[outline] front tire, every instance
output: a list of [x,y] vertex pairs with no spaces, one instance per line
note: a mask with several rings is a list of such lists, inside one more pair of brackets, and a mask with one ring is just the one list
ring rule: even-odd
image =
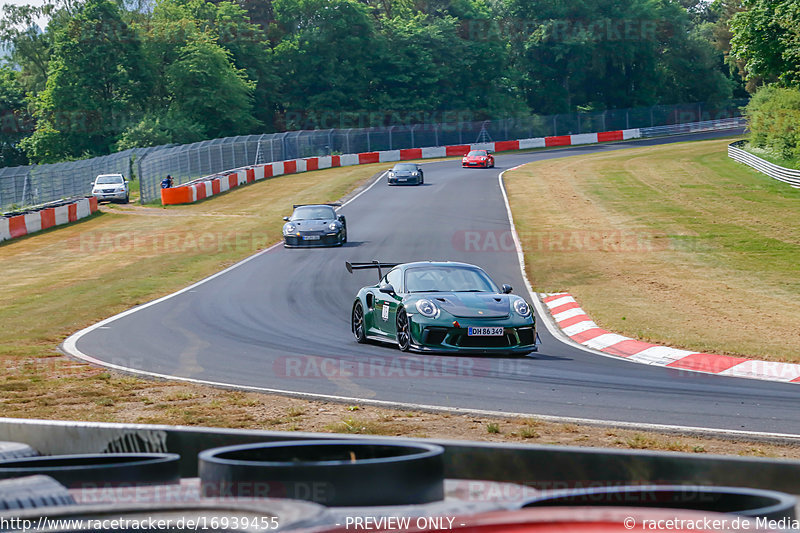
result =
[[362,305],[360,301],[355,301],[351,315],[351,330],[355,337],[357,342],[362,344],[366,342],[364,313]]
[[397,339],[399,350],[405,352],[409,351],[411,345],[410,328],[407,314],[404,308],[400,308],[397,312],[396,320],[397,330]]

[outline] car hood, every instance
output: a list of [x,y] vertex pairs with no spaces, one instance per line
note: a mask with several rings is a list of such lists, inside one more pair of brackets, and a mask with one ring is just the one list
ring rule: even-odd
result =
[[396,176],[411,176],[415,171],[404,170],[396,171],[392,170],[391,172]]
[[469,161],[478,160],[483,160],[488,158],[488,156],[465,156],[462,158]]
[[297,221],[291,221],[290,223],[295,225],[298,230],[305,230],[309,231],[316,230],[323,230],[327,228],[333,220],[299,220]]
[[425,298],[429,299],[442,309],[454,316],[466,318],[501,318],[509,316],[510,310],[509,296],[505,294],[466,292],[444,292],[425,294]]

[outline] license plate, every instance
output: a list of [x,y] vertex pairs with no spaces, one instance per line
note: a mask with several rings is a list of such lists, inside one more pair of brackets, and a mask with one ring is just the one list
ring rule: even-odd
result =
[[406,182],[407,180],[407,178],[398,178],[398,181],[402,182]]
[[320,240],[320,236],[316,235],[310,235],[306,236],[303,236],[303,240]]
[[468,336],[504,336],[504,327],[468,327]]

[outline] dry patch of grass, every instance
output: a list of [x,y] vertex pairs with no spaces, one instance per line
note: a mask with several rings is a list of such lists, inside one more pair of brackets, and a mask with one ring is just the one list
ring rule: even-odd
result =
[[[112,375],[103,377],[87,365],[71,376],[65,385],[2,393],[3,416],[33,418],[86,420],[108,422],[149,423],[232,428],[392,436],[572,446],[595,446],[621,449],[654,450],[800,459],[800,446],[786,446],[621,429],[614,429],[546,421],[533,418],[495,418],[394,410],[362,405],[354,412],[348,405],[218,389],[188,384],[149,381]],[[92,391],[92,395],[82,397],[75,393],[80,390]]]
[[701,142],[673,144],[536,162],[506,175],[506,183],[525,252],[529,276],[537,291],[570,291],[595,321],[604,328],[642,340],[699,351],[785,361],[800,362],[800,280],[797,264],[800,251],[800,192],[729,159],[726,154],[727,139]]

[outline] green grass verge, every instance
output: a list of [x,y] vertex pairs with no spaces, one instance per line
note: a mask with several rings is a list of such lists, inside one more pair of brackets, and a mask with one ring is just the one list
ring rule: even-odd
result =
[[800,192],[727,158],[727,139],[701,142],[672,144],[534,163],[506,175],[511,204],[521,232],[530,278],[539,291],[571,291],[600,326],[635,338],[692,350],[800,362],[800,279],[797,262],[800,252]]

